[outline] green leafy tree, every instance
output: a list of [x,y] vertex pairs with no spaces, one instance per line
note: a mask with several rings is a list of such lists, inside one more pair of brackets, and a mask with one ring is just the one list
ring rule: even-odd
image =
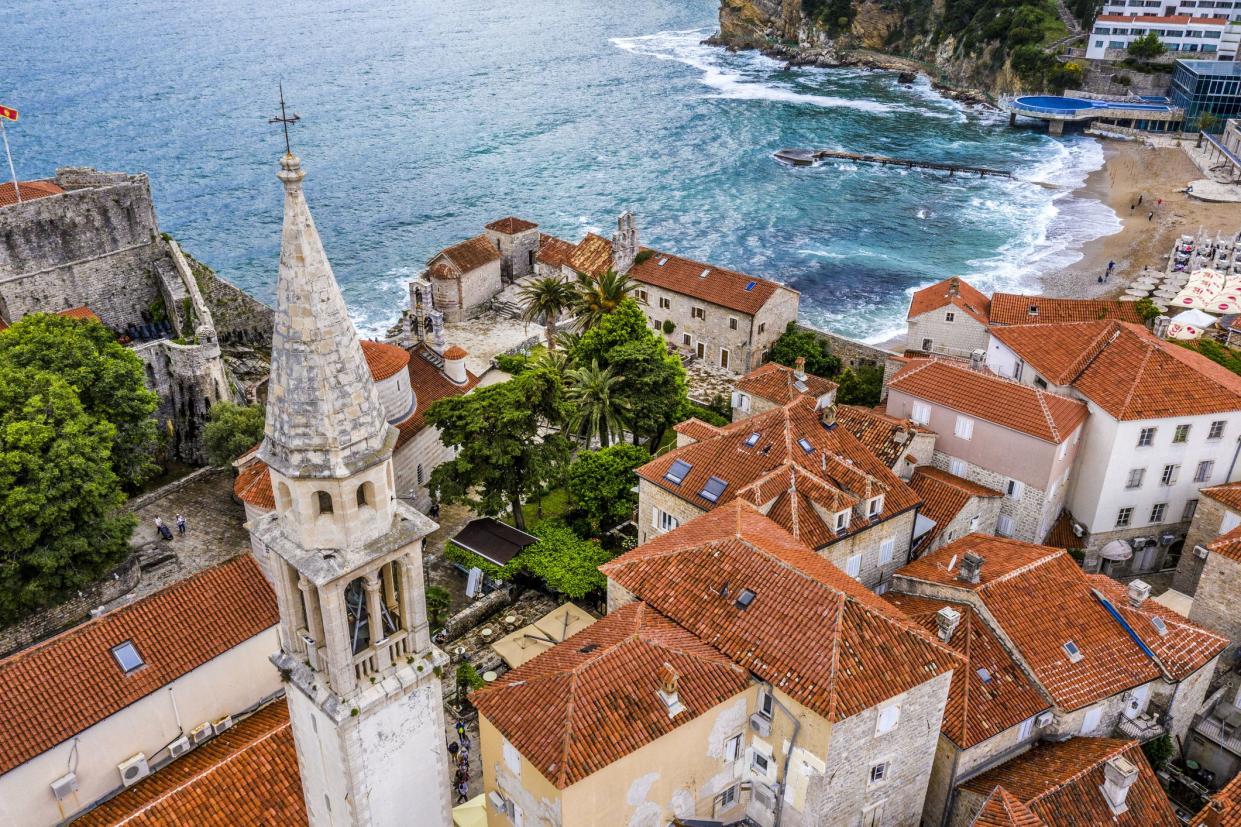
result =
[[1151,60],[1159,57],[1166,52],[1166,48],[1157,35],[1153,31],[1134,39],[1128,44],[1127,51],[1130,56],[1138,60]]
[[613,437],[621,438],[630,409],[628,401],[619,395],[618,390],[623,377],[615,375],[611,367],[601,368],[597,360],[592,360],[589,366],[583,366],[568,371],[566,375],[566,396],[572,411],[568,421],[569,428],[579,434],[588,446],[597,434],[602,446],[607,448]]
[[504,567],[497,566],[474,553],[450,543],[445,547],[445,557],[464,566],[476,566],[489,577],[509,581],[523,573],[542,581],[549,590],[573,599],[579,599],[594,591],[606,588],[606,580],[598,570],[599,566],[609,561],[613,557],[597,543],[580,537],[560,520],[545,520],[534,525],[530,530],[540,541],[516,554]]
[[157,470],[154,460],[160,444],[158,427],[152,417],[158,403],[157,395],[145,388],[143,363],[132,351],[119,344],[112,333],[96,321],[39,313],[26,316],[0,335],[0,364],[50,372],[64,379],[76,392],[86,414],[113,425],[114,436],[110,454],[111,467],[124,486],[135,487]]
[[1056,93],[1061,93],[1067,88],[1079,89],[1083,87],[1084,69],[1081,64],[1071,61],[1064,63],[1056,63],[1047,71],[1046,78],[1047,86]]
[[264,434],[265,412],[261,405],[241,405],[223,401],[213,405],[208,414],[208,419],[203,431],[203,442],[208,461],[213,465],[223,467],[262,440]]
[[125,557],[136,518],[124,511],[125,498],[109,460],[116,441],[116,427],[86,412],[70,382],[50,372],[17,368],[0,362],[0,622],[10,622],[96,580]]
[[1153,769],[1161,770],[1174,753],[1174,748],[1171,738],[1166,734],[1142,744],[1142,750]]
[[545,277],[528,284],[522,288],[519,295],[522,302],[522,320],[529,322],[541,322],[545,327],[545,334],[549,351],[555,350],[556,322],[562,312],[573,306],[576,296],[573,287],[562,279],[555,277]]
[[1213,113],[1208,111],[1203,111],[1199,116],[1197,120],[1197,128],[1203,132],[1208,132],[1215,126],[1218,121],[1217,116]]
[[556,479],[568,456],[568,440],[546,428],[566,421],[569,413],[559,380],[546,370],[531,369],[505,382],[478,389],[465,396],[445,398],[432,404],[426,414],[427,422],[440,430],[443,443],[455,449],[457,456],[437,467],[430,477],[431,487],[443,502],[467,502],[484,514],[496,514],[509,507],[516,527],[525,530],[524,500]]
[[1135,304],[1135,310],[1144,322],[1148,324],[1162,314],[1149,297],[1139,299]]
[[586,516],[594,532],[611,527],[629,518],[637,503],[637,495],[633,490],[636,484],[635,469],[650,461],[651,455],[644,447],[621,443],[596,451],[580,452],[568,470],[568,490],[573,500]]
[[831,351],[825,340],[821,339],[810,331],[797,328],[795,323],[790,323],[784,333],[777,339],[770,352],[770,360],[789,367],[794,367],[797,357],[806,357],[805,370],[814,375],[827,378],[835,377],[841,371],[841,362]]
[[847,369],[838,377],[839,385],[836,398],[839,403],[852,405],[873,406],[879,404],[882,388],[883,372],[882,368],[862,365],[855,369]]
[[731,419],[722,415],[714,410],[686,400],[685,404],[679,410],[677,422],[683,421],[694,418],[715,426],[721,427],[730,423]]
[[444,620],[451,603],[451,596],[448,590],[440,586],[430,585],[425,588],[425,602],[430,627],[434,630],[443,626]]
[[455,680],[457,692],[457,698],[458,706],[465,702],[469,692],[480,688],[486,683],[475,667],[467,661],[463,661],[457,667]]
[[579,272],[576,287],[576,298],[574,302],[574,309],[578,318],[578,326],[580,330],[588,330],[596,325],[607,315],[615,311],[636,288],[636,284],[626,276],[609,269],[596,279]]
[[1175,340],[1176,344],[1193,351],[1221,365],[1235,374],[1241,375],[1241,350],[1234,348],[1227,347],[1212,339],[1201,338],[1197,340]]

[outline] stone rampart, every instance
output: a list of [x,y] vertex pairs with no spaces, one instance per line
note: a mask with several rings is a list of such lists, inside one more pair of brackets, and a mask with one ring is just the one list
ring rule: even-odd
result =
[[0,629],[0,657],[6,656],[88,619],[91,610],[119,598],[136,588],[141,576],[137,555],[132,555],[117,568],[64,602],[48,608],[10,626]]

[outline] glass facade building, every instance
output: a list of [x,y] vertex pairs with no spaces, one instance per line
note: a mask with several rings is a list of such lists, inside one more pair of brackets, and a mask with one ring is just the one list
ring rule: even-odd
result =
[[1209,112],[1217,117],[1216,122],[1209,131],[1222,132],[1226,119],[1241,117],[1241,61],[1178,60],[1172,76],[1170,95],[1174,104],[1184,109],[1186,130],[1196,128],[1197,122],[1203,112]]

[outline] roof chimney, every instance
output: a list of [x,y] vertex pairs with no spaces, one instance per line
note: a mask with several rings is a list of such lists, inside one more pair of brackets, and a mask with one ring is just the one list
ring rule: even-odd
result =
[[958,626],[961,620],[961,616],[959,612],[950,607],[946,606],[936,612],[935,620],[939,637],[941,641],[948,642],[951,638]]
[[805,368],[806,358],[803,356],[798,356],[795,360],[794,370],[793,372],[796,379],[803,380],[806,378]]
[[1115,815],[1120,815],[1128,810],[1126,800],[1129,790],[1137,779],[1139,767],[1123,755],[1117,755],[1107,761],[1104,765],[1105,782],[1100,788],[1111,811]]
[[1130,606],[1137,608],[1141,606],[1146,599],[1150,596],[1151,590],[1151,585],[1140,579],[1135,579],[1128,584],[1127,595]]
[[664,662],[660,670],[660,688],[657,693],[665,705],[670,719],[686,709],[679,700],[678,688],[679,682],[679,675],[671,664]]
[[973,552],[967,552],[961,561],[957,577],[956,579],[973,584],[978,584],[980,581],[982,567],[984,562],[984,558]]
[[1212,799],[1202,811],[1204,827],[1222,827],[1225,808],[1224,802],[1218,799]]
[[1152,332],[1157,338],[1166,339],[1169,327],[1171,323],[1171,318],[1165,315],[1161,315],[1154,320],[1152,328]]
[[458,385],[465,385],[468,379],[465,363],[465,358],[468,354],[466,350],[458,345],[454,345],[443,351],[443,371],[449,380]]
[[959,296],[960,290],[960,281],[958,277],[953,277],[949,280],[948,289],[948,296],[953,297]]
[[833,403],[822,408],[821,417],[821,424],[828,430],[833,430],[837,425],[837,411],[836,407]]

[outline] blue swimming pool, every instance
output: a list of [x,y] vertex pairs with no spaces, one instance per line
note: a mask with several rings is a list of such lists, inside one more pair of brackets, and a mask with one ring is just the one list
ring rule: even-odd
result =
[[1142,98],[1143,102],[1091,100],[1059,96],[1023,96],[1015,99],[1013,103],[1017,108],[1046,114],[1070,116],[1087,112],[1112,109],[1122,109],[1128,111],[1139,110],[1163,112],[1169,111],[1172,107],[1166,103],[1154,102],[1160,99]]

